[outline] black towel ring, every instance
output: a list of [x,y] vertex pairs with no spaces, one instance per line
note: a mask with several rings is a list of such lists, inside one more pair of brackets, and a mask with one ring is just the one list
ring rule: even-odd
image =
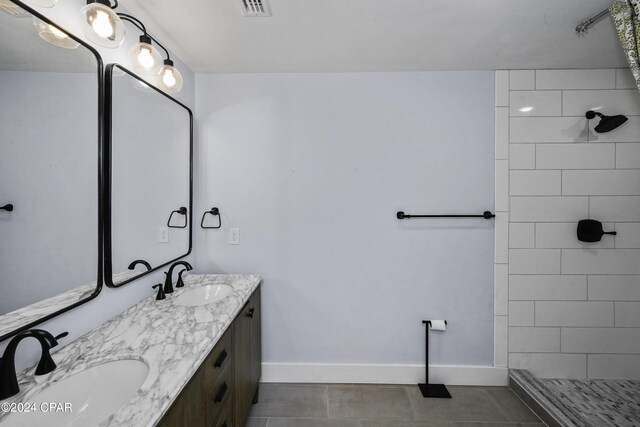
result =
[[[186,228],[187,226],[187,220],[186,216],[187,212],[187,208],[185,207],[181,207],[177,210],[175,210],[171,212],[167,225],[168,228]],[[184,225],[180,226],[173,226],[171,225],[171,221],[172,217],[176,212],[180,215],[184,215],[185,217],[185,221]]]
[[[206,229],[217,229],[221,228],[221,218],[219,209],[216,207],[214,207],[210,209],[212,210],[206,211],[204,212],[201,221],[201,228]],[[216,226],[205,226],[204,223],[205,218],[207,214],[218,217],[218,225]]]

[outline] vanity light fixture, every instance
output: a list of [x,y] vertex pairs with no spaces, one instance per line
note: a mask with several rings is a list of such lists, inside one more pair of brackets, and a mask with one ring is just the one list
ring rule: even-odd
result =
[[54,6],[57,1],[58,0],[24,0],[26,3],[32,5],[45,8],[50,8]]
[[114,0],[114,5],[112,6],[109,0],[87,0],[87,4],[81,10],[81,14],[83,18],[83,24],[85,35],[90,41],[101,46],[109,48],[117,48],[122,44],[125,38],[125,30],[123,22],[118,15],[113,11],[118,5],[117,0]]
[[35,17],[34,16],[33,21],[36,30],[42,39],[54,45],[67,49],[76,49],[80,44],[74,40],[66,33],[54,25],[45,22]]

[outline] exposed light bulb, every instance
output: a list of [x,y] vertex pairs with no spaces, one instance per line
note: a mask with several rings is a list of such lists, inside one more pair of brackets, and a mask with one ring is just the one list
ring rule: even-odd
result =
[[155,60],[153,56],[150,47],[142,46],[137,56],[137,60],[140,65],[146,69],[149,69],[155,65]]
[[174,65],[173,61],[169,59],[166,59],[163,66],[160,71],[160,89],[164,90],[168,92],[175,93],[179,92],[182,88],[183,84],[183,78],[180,72]]
[[82,8],[80,12],[83,19],[83,26],[85,35],[88,40],[98,45],[109,48],[117,48],[122,44],[125,38],[125,30],[123,22],[110,6],[109,0],[86,0],[87,4]]
[[111,21],[109,14],[102,10],[96,10],[94,14],[89,16],[90,23],[92,28],[99,37],[106,38],[113,38],[115,30],[113,23]]
[[47,24],[47,30],[57,38],[62,40],[68,38],[68,35],[56,27],[52,25]]
[[169,68],[165,68],[163,73],[162,80],[165,85],[169,88],[171,88],[175,86],[177,82],[173,70]]
[[131,48],[130,55],[134,71],[139,74],[148,78],[158,76],[162,65],[162,57],[155,47],[151,44],[152,40],[147,34],[143,34],[140,38],[140,41]]
[[68,49],[76,49],[80,44],[74,40],[66,33],[54,25],[45,22],[34,16],[33,22],[38,35],[44,40],[56,46]]

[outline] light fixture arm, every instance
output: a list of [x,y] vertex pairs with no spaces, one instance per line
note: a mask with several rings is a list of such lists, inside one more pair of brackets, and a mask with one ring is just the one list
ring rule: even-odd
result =
[[133,24],[137,28],[142,31],[145,36],[147,36],[157,44],[165,53],[168,59],[171,59],[168,50],[159,42],[152,36],[147,32],[146,28],[142,22],[138,19],[130,15],[123,13],[116,13],[122,20],[127,21]]

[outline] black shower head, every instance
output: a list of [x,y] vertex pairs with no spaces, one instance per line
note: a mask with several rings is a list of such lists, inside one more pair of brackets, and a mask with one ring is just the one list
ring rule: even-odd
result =
[[629,119],[623,115],[610,116],[606,116],[598,112],[592,111],[588,111],[586,114],[586,118],[590,120],[597,116],[601,118],[599,124],[595,126],[594,130],[598,133],[605,133],[613,130],[625,123]]

